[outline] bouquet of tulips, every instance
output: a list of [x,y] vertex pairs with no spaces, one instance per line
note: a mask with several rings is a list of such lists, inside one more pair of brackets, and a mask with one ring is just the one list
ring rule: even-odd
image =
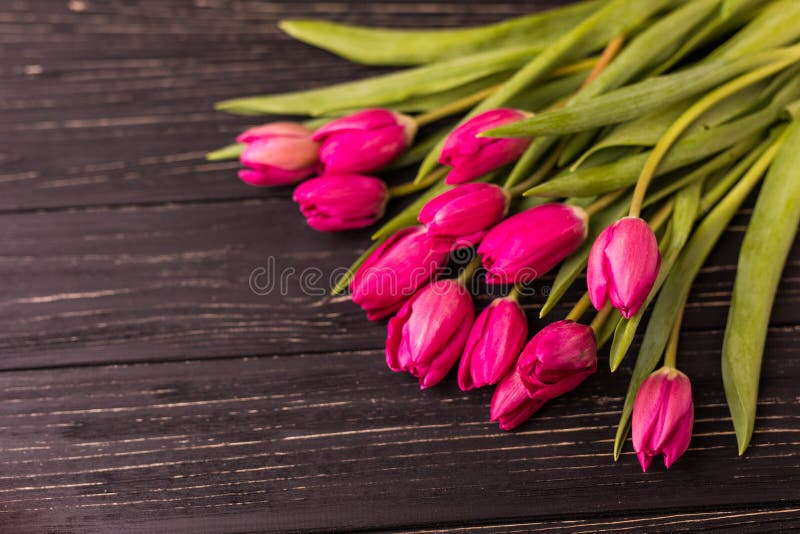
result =
[[[495,386],[490,415],[505,431],[519,426],[550,400],[571,391],[596,370],[598,348],[610,341],[610,368],[615,371],[627,355],[647,309],[652,308],[627,392],[613,451],[616,459],[631,428],[633,445],[643,470],[661,453],[668,468],[689,446],[694,418],[690,379],[677,368],[678,341],[684,305],[697,272],[743,202],[763,180],[741,250],[721,357],[725,391],[741,455],[749,444],[754,425],[761,360],[775,290],[800,220],[800,2],[793,0],[591,0],[482,27],[451,30],[393,30],[351,26],[315,20],[284,21],[280,26],[293,37],[362,64],[404,66],[402,70],[361,80],[292,93],[248,97],[218,103],[218,109],[235,114],[306,116],[305,122],[272,122],[245,130],[235,144],[209,154],[209,159],[241,158],[240,179],[256,186],[297,185],[293,196],[311,227],[326,232],[371,226],[381,218],[389,200],[417,193],[416,199],[374,232],[373,243],[332,290],[336,294],[348,290],[370,320],[389,318],[385,356],[390,370],[414,374],[423,389],[436,385],[455,367],[461,390]],[[587,291],[568,314],[529,338],[528,323],[520,302],[535,279],[553,270],[557,274],[539,316],[547,315],[585,270]],[[470,284],[480,272],[488,285],[505,290],[476,316]],[[415,179],[390,186],[374,174],[415,165]],[[451,260],[473,258],[454,276],[447,274]]]

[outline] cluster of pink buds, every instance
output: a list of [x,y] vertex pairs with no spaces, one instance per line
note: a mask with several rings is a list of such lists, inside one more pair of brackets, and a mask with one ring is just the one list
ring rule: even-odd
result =
[[368,109],[331,121],[315,132],[297,123],[279,122],[253,128],[240,135],[236,140],[246,145],[239,159],[246,168],[240,171],[240,178],[251,185],[266,186],[293,185],[316,174],[320,176],[299,185],[294,194],[294,198],[312,229],[329,232],[361,228],[372,224],[382,217],[389,198],[388,190],[382,180],[361,174],[377,171],[389,164],[411,144],[416,132],[416,124],[411,117],[384,109]]
[[[589,214],[582,208],[562,203],[543,204],[509,215],[513,200],[510,191],[492,183],[473,181],[519,158],[529,145],[529,139],[483,138],[480,133],[530,116],[516,109],[494,109],[477,115],[454,129],[445,141],[438,162],[450,168],[444,183],[456,185],[428,201],[417,214],[420,225],[402,228],[379,245],[353,274],[349,286],[353,300],[373,321],[389,317],[385,354],[389,369],[414,375],[423,389],[436,385],[457,366],[457,384],[464,391],[495,385],[489,416],[505,431],[520,426],[548,402],[575,389],[596,371],[598,344],[594,328],[572,320],[552,322],[528,340],[528,320],[518,301],[518,288],[548,272],[582,246],[588,232]],[[368,109],[334,120],[314,131],[295,123],[279,122],[247,130],[237,139],[246,145],[241,155],[241,179],[253,185],[297,185],[293,197],[311,227],[323,232],[361,228],[375,223],[384,213],[390,194],[384,181],[369,175],[387,166],[411,145],[418,126],[413,118],[387,109]],[[604,230],[592,245],[587,266],[588,295],[593,306],[602,311],[608,301],[627,319],[642,309],[657,279],[661,260],[656,236],[645,221],[637,217],[624,217]],[[633,408],[633,444],[643,469],[647,469],[655,455],[663,454],[667,468],[687,449],[694,417],[688,377],[667,366],[644,381]],[[455,249],[474,248],[489,284],[513,285],[517,288],[507,297],[497,298],[477,315],[467,283],[478,260],[458,279],[441,277]]]

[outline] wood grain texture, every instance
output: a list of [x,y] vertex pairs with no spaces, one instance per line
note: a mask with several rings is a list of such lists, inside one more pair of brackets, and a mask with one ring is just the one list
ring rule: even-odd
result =
[[[304,284],[322,292],[331,273],[348,264],[366,244],[368,231],[326,236],[305,227],[288,192],[248,188],[235,179],[235,164],[203,162],[204,151],[227,143],[249,120],[213,113],[212,102],[242,94],[310,87],[374,73],[285,38],[274,25],[280,18],[318,16],[333,20],[391,26],[460,26],[493,21],[561,2],[512,0],[488,2],[185,0],[15,0],[0,3],[0,398],[3,471],[0,475],[0,532],[218,532],[398,530],[413,532],[559,532],[713,530],[758,531],[793,530],[800,526],[800,345],[800,248],[796,246],[782,280],[769,333],[758,420],[751,450],[739,459],[724,400],[718,359],[738,250],[750,210],[743,209],[697,280],[688,307],[680,360],[696,386],[697,426],[690,451],[668,473],[659,466],[642,476],[629,449],[617,465],[610,458],[613,435],[630,371],[630,361],[613,377],[606,366],[571,395],[552,403],[517,432],[504,434],[487,422],[490,391],[461,394],[452,379],[422,394],[412,379],[387,371],[382,352],[386,325],[370,323],[346,298],[326,299],[303,291],[299,273],[318,268],[321,278]],[[294,268],[284,290],[258,294],[249,285],[253,270]],[[552,278],[544,278],[525,304],[534,330],[544,323],[532,319]],[[576,286],[553,316],[557,318],[580,293]]]
[[465,395],[452,382],[421,394],[413,379],[387,371],[379,350],[216,361],[201,361],[62,369],[58,374],[38,371],[4,373],[0,423],[4,431],[4,472],[0,477],[2,506],[27,521],[43,515],[51,521],[61,513],[79,529],[102,531],[118,519],[164,517],[176,521],[198,520],[220,513],[257,519],[265,530],[387,528],[526,520],[531,517],[590,518],[598,514],[626,514],[633,510],[703,510],[717,506],[800,506],[795,492],[797,459],[793,452],[800,442],[799,399],[782,397],[782,392],[792,391],[800,360],[797,347],[788,342],[795,333],[774,331],[769,352],[775,356],[765,368],[765,388],[760,405],[762,419],[747,457],[737,462],[725,405],[719,402],[717,372],[711,366],[720,344],[705,333],[687,334],[684,366],[696,385],[697,430],[689,453],[669,472],[657,468],[644,477],[629,452],[615,465],[609,456],[618,407],[625,385],[603,370],[570,395],[553,403],[515,433],[503,433],[487,421],[489,392]]

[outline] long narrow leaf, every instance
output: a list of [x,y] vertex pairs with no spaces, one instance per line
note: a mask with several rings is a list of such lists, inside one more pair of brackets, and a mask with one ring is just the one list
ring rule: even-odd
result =
[[566,107],[502,126],[484,133],[485,136],[508,137],[528,137],[540,135],[567,134],[634,119],[645,113],[703,92],[738,75],[776,60],[800,57],[800,45],[747,56],[739,59],[717,61],[696,66],[671,74],[649,79],[603,94],[580,104]]
[[246,97],[219,102],[215,109],[241,115],[278,114],[301,115],[321,115],[332,111],[389,105],[422,95],[427,95],[449,90],[499,72],[508,71],[523,66],[537,50],[530,47],[518,47],[510,49],[493,50],[420,67],[321,88],[287,93]]
[[[774,97],[767,107],[734,121],[707,130],[702,129],[684,137],[673,146],[660,166],[657,175],[663,174],[701,160],[738,143],[769,126],[783,113],[786,106],[800,95],[800,77],[794,77]],[[526,192],[527,195],[556,197],[597,195],[632,185],[636,180],[650,152],[629,157],[607,165],[588,169],[582,169],[559,176]]]
[[[467,119],[484,111],[505,105],[528,87],[541,80],[561,63],[587,55],[617,36],[628,34],[657,12],[672,5],[672,0],[610,0],[607,4],[582,22],[532,59],[524,66],[496,92],[485,99],[468,114]],[[418,172],[417,179],[422,179],[435,167],[443,143],[435,148],[422,163]]]
[[329,51],[352,61],[369,65],[417,65],[465,55],[489,49],[518,46],[532,46],[541,50],[578,24],[602,5],[601,1],[595,0],[575,4],[480,27],[470,28],[426,30],[404,30],[362,27],[319,20],[285,20],[280,22],[280,28],[296,39]]
[[744,453],[749,444],[754,428],[761,365],[771,310],[780,277],[800,222],[800,121],[795,120],[786,131],[784,144],[778,152],[763,185],[746,232],[740,253],[722,350],[722,373],[727,400],[736,434],[740,456]]

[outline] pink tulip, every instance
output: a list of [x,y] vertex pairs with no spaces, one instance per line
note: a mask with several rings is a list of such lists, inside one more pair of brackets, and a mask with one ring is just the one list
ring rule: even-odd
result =
[[590,327],[570,320],[563,320],[549,324],[534,336],[523,350],[517,365],[521,379],[532,399],[539,400],[543,403],[560,396],[574,389],[597,370],[596,342],[593,331]]
[[471,297],[464,287],[455,280],[448,279],[433,282],[421,290],[399,310],[398,314],[389,321],[386,348],[386,358],[388,366],[395,372],[406,371],[418,378],[422,389],[430,387],[440,382],[455,364],[462,352],[474,317],[474,309]]
[[489,228],[502,220],[507,210],[509,196],[500,186],[486,183],[474,183],[459,186],[449,190],[430,200],[421,210],[418,219],[426,228],[436,247],[450,249],[454,243],[464,246],[475,246],[483,237]]
[[587,270],[587,284],[592,304],[598,310],[602,309],[609,298],[625,318],[630,318],[640,309],[652,288],[658,275],[661,259],[656,238],[649,226],[644,220],[634,217],[625,217],[605,229],[595,241],[591,249]]
[[506,431],[514,429],[530,418],[545,402],[534,400],[529,397],[526,389],[516,368],[512,369],[496,386],[490,405],[490,420],[498,422],[501,429]]
[[352,295],[352,301],[366,311],[369,320],[378,320],[390,315],[399,309],[414,293],[418,288],[429,281],[448,262],[449,253],[433,250],[425,229],[421,225],[400,230],[390,237],[371,254],[355,273],[349,287]]
[[521,306],[512,298],[500,298],[495,300],[479,314],[470,330],[458,371],[458,385],[464,391],[498,383],[515,363],[524,344],[528,331],[527,320]]
[[694,420],[691,384],[689,378],[683,373],[672,367],[663,367],[646,378],[638,392],[634,403],[632,422],[632,437],[633,445],[643,471],[647,470],[654,456],[663,453],[665,467],[669,468],[687,449],[690,442]]
[[487,282],[503,284],[528,282],[544,274],[577,249],[585,239],[587,231],[588,215],[579,207],[553,203],[541,205],[511,216],[491,229],[483,239],[478,248],[478,254],[482,256],[482,263],[487,272],[486,277]]
[[460,125],[451,132],[442,149],[439,159],[439,163],[453,167],[446,178],[447,184],[459,184],[468,182],[517,159],[528,147],[530,140],[526,138],[500,138],[478,137],[479,133],[528,117],[529,113],[513,109],[501,108],[487,111],[472,118]]
[[293,200],[299,204],[301,212],[307,219],[308,225],[317,230],[326,232],[360,228],[373,224],[383,215],[389,196],[386,185],[379,179],[367,176],[355,175],[328,175],[305,181],[294,190]]
[[248,184],[260,186],[290,185],[310,176],[319,170],[320,166],[318,154],[319,144],[312,140],[313,131],[300,124],[289,122],[274,122],[247,130],[237,138],[238,142],[247,144],[240,157],[241,164],[250,168],[239,170],[239,177]]
[[326,173],[341,174],[374,172],[387,165],[405,150],[411,144],[416,133],[416,124],[412,118],[403,114],[384,109],[367,109],[332,121],[318,129],[312,139],[322,143],[319,156],[325,167]]

